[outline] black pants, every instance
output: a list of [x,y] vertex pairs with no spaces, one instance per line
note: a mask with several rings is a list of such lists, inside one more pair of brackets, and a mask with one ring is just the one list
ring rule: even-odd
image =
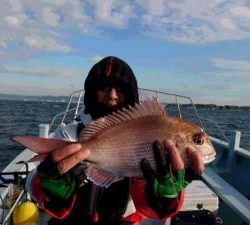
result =
[[104,188],[98,191],[96,210],[99,216],[99,221],[94,224],[92,216],[88,214],[90,205],[90,195],[91,191],[92,183],[89,183],[78,189],[76,201],[72,210],[69,216],[62,220],[51,218],[47,225],[113,225],[111,224],[118,225],[129,225],[132,223],[121,221],[122,216],[126,209],[129,197],[129,188],[130,182],[129,178],[126,178],[113,184],[108,188]]

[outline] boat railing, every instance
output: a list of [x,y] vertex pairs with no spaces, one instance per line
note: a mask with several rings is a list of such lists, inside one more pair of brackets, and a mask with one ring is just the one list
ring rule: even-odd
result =
[[[142,96],[144,91],[145,92],[153,93],[155,97],[156,97],[160,98],[162,103],[165,104],[175,104],[177,115],[181,118],[183,117],[181,107],[181,101],[184,100],[188,101],[187,104],[189,104],[192,106],[194,114],[196,117],[199,123],[200,127],[204,128],[202,121],[198,113],[195,105],[192,100],[192,98],[187,96],[176,94],[175,94],[168,92],[163,92],[163,91],[147,89],[143,88],[139,88],[139,93],[143,93],[141,94]],[[167,100],[166,97],[170,97],[174,98],[172,100],[168,98]],[[166,101],[169,100],[171,101]],[[163,96],[163,100],[162,98]]]
[[206,169],[202,176],[203,180],[216,194],[219,198],[237,214],[240,218],[246,222],[246,224],[250,224],[250,216],[249,212],[250,206],[250,202],[247,198],[228,183],[220,176],[214,171],[210,168],[206,168]]
[[62,117],[62,119],[60,123],[60,125],[64,124],[65,120],[66,117],[68,113],[75,112],[77,109],[77,107],[75,107],[71,109],[67,109],[63,112],[56,114],[52,119],[50,124],[49,125],[49,129],[48,131],[50,132],[52,128],[55,123],[55,122],[58,118]]
[[[143,100],[155,97],[159,99],[165,107],[168,114],[182,118],[185,118],[191,120],[209,133],[206,125],[208,124],[211,125],[211,123],[216,130],[210,135],[218,137],[223,140],[228,142],[229,140],[220,127],[216,122],[207,118],[202,118],[198,112],[197,108],[193,101],[191,97],[186,96],[157,90],[153,90],[144,88],[139,88],[139,96],[140,100]],[[78,112],[84,110],[84,106],[83,99],[84,90],[80,89],[75,91],[71,94],[67,105],[64,111],[54,116],[49,126],[48,132],[50,132],[58,125],[64,126],[62,125],[72,122],[77,119],[80,113]]]
[[[171,113],[178,117],[182,118],[186,115],[192,116],[192,117],[199,126],[205,130],[203,123],[204,121],[208,121],[208,119],[201,118],[193,101],[190,97],[182,95],[170,93],[171,92],[165,92],[161,91],[142,88],[139,88],[139,94],[140,100],[144,100],[150,98],[155,97],[159,98],[164,106],[165,106],[168,113]],[[73,92],[70,96],[70,98],[65,110],[62,112],[54,116],[49,126],[49,132],[51,131],[53,126],[54,126],[56,121],[61,125],[66,123],[65,121],[70,113],[71,121],[66,121],[69,122],[73,122],[77,118],[79,111],[84,109],[83,98],[84,90],[80,89]],[[215,125],[223,138],[223,139],[227,140],[222,130],[216,123]],[[190,113],[184,111],[182,108],[183,105],[190,106]],[[60,120],[59,123],[57,120]],[[211,123],[213,122],[209,121]],[[73,121],[72,120],[73,117]]]
[[[82,98],[84,91],[83,89],[79,89],[81,90],[77,90],[71,93],[69,101],[66,107],[65,111],[62,112],[55,115],[52,119],[49,125],[49,129],[48,132],[50,132],[50,131],[53,126],[55,122],[58,118],[62,118],[60,123],[59,123],[60,125],[64,124],[66,118],[69,113],[72,112],[74,113],[73,120],[75,119],[79,111],[80,106],[82,99]],[[75,104],[77,105],[71,108],[70,108],[73,103],[77,103]],[[74,96],[77,95],[76,97]]]

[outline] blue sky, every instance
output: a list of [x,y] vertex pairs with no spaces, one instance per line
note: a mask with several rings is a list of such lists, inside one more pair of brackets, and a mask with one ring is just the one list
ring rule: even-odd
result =
[[116,55],[129,63],[135,72],[140,87],[157,89],[187,95],[193,98],[195,103],[203,103],[239,105],[250,105],[250,1],[244,0],[145,0],[124,1],[106,0],[1,0],[0,4],[0,93],[32,95],[67,95],[76,89],[80,89],[91,66],[100,59],[108,55]]

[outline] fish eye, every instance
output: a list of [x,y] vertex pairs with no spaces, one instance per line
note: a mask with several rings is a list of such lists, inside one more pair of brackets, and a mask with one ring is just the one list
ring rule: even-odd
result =
[[194,143],[198,145],[202,145],[204,142],[204,140],[200,139],[194,139]]
[[204,137],[202,132],[200,132],[195,134],[194,133],[193,140],[194,144],[198,145],[202,145],[204,142],[204,138],[202,137]]

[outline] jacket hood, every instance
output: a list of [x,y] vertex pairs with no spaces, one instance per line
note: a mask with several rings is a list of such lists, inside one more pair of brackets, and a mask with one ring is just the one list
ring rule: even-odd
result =
[[103,108],[102,110],[97,102],[96,97],[96,90],[108,86],[114,86],[114,87],[118,86],[122,89],[125,96],[125,100],[123,104],[119,108],[125,107],[129,105],[133,106],[137,102],[139,101],[138,92],[137,82],[134,74],[130,66],[124,61],[117,57],[113,56],[109,56],[104,58],[93,66],[89,72],[85,81],[84,87],[85,89],[84,101],[85,107],[85,113],[89,113],[93,119],[97,119],[98,117],[106,115],[107,113]]

